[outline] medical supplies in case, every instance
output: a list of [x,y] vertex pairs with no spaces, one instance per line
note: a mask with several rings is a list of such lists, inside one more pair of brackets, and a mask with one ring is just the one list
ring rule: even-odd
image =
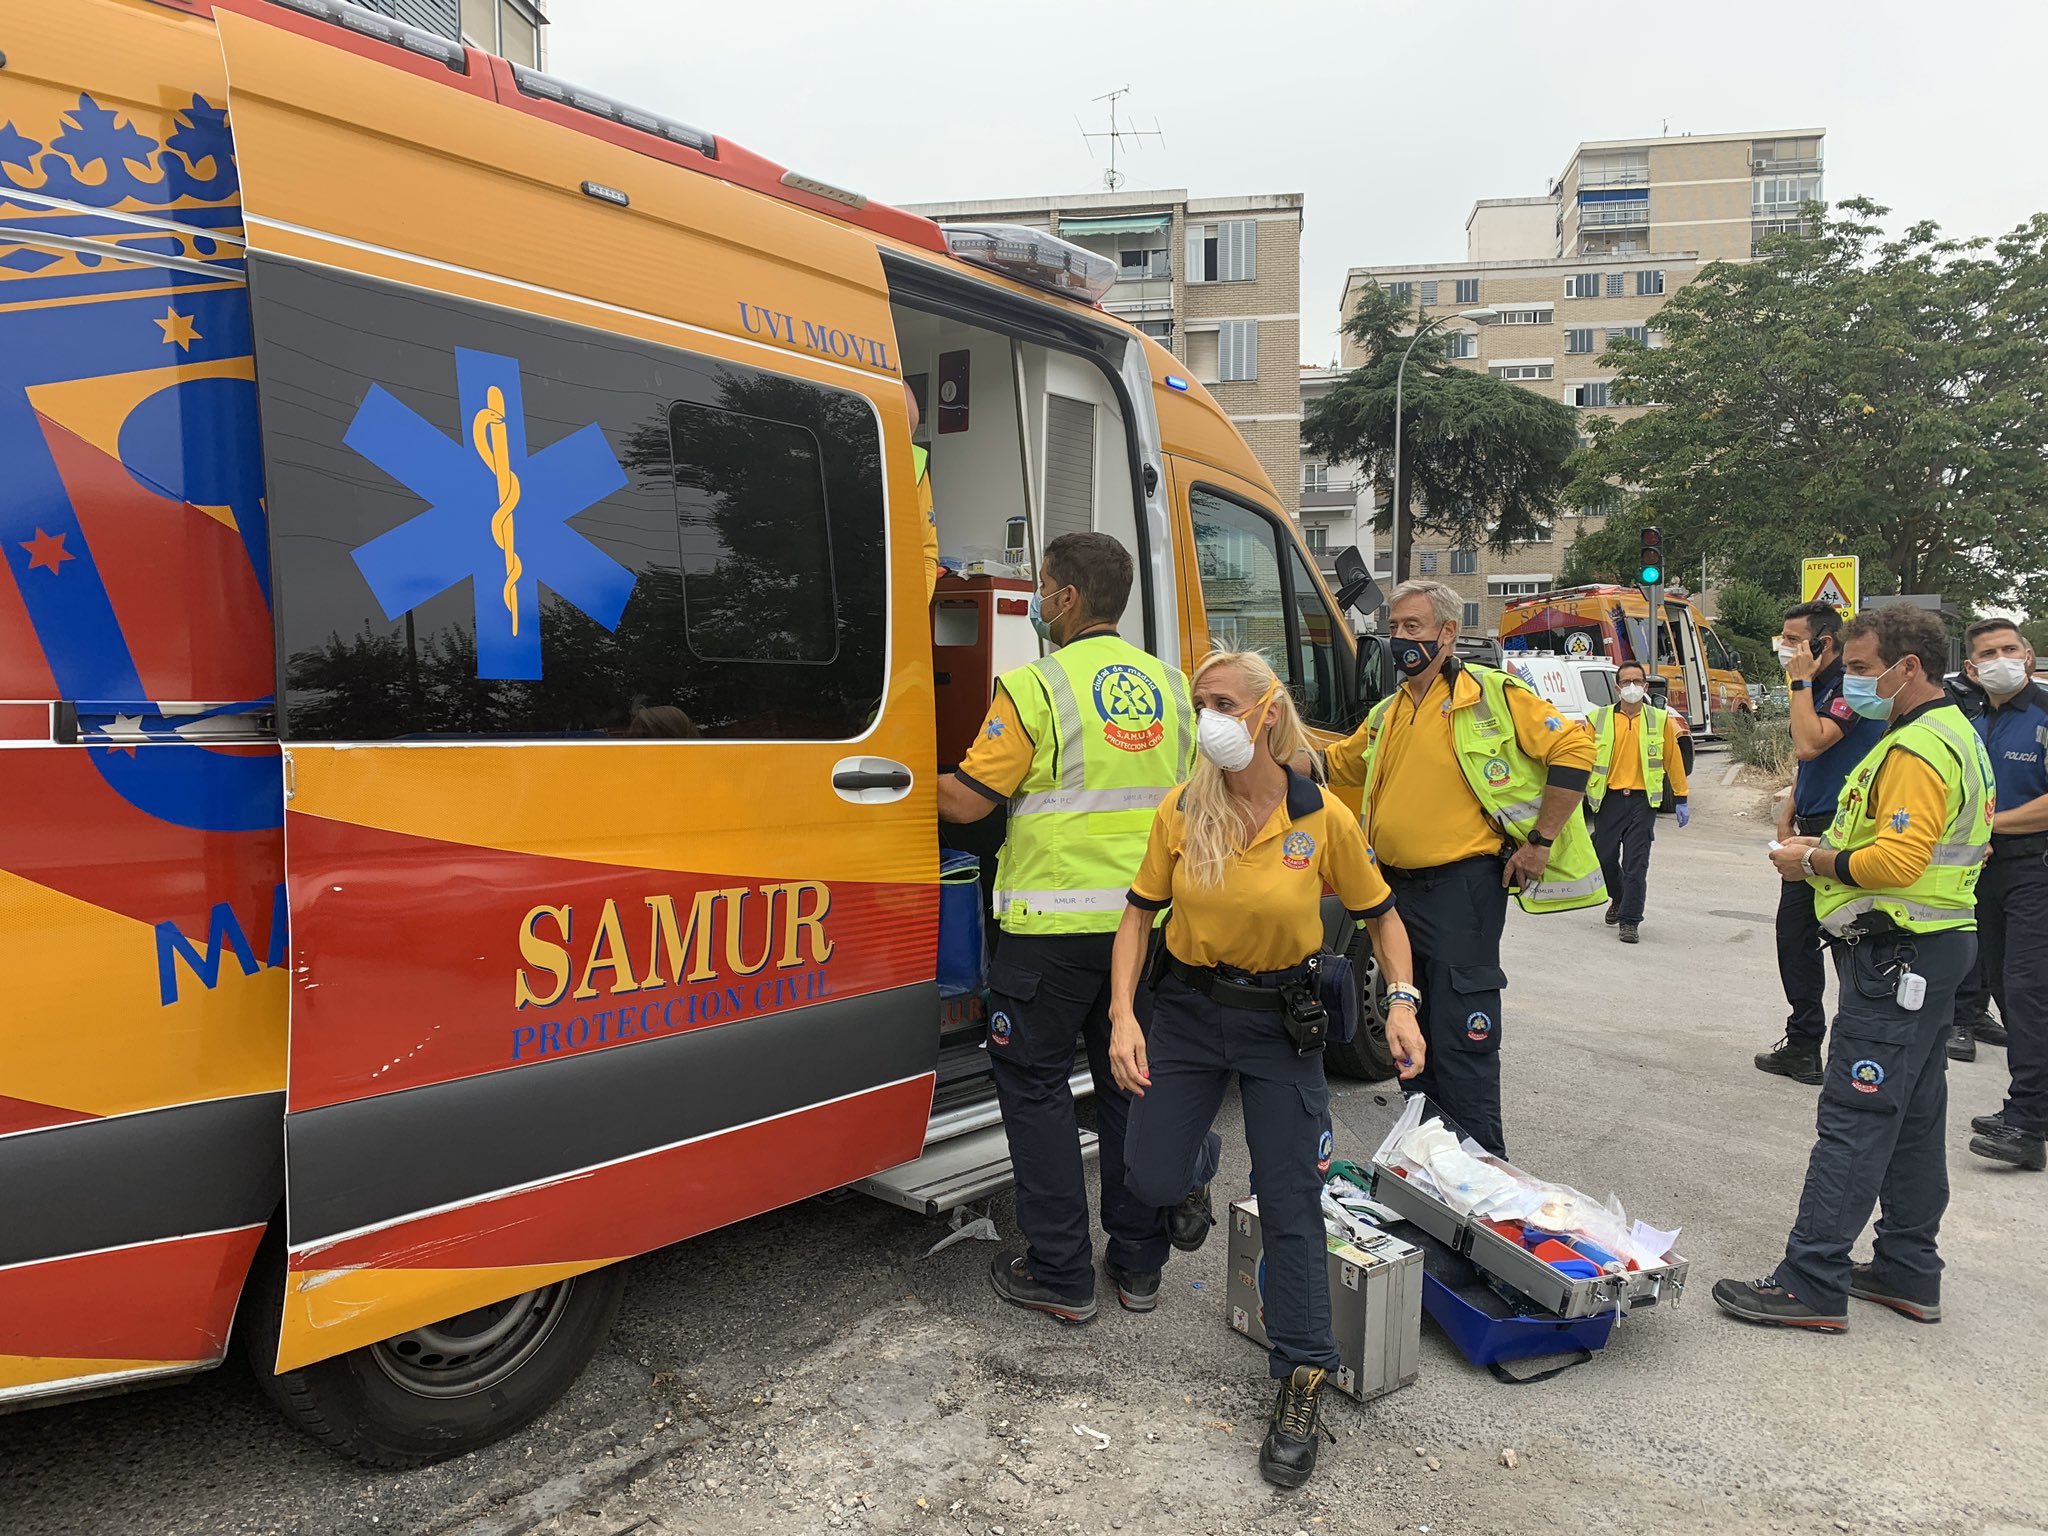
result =
[[1457,1137],[1416,1098],[1375,1155],[1372,1197],[1512,1290],[1566,1321],[1610,1313],[1625,1318],[1631,1307],[1682,1296],[1690,1264],[1670,1246],[1677,1234],[1627,1220],[1617,1204],[1597,1205],[1575,1189],[1541,1180]]
[[[1389,1232],[1363,1232],[1354,1239],[1332,1235],[1327,1238],[1332,1321],[1342,1364],[1332,1379],[1339,1389],[1363,1402],[1414,1382],[1419,1372],[1423,1256],[1414,1246]],[[1232,1327],[1262,1346],[1271,1347],[1262,1318],[1263,1239],[1256,1197],[1234,1202],[1230,1209],[1228,1308]]]

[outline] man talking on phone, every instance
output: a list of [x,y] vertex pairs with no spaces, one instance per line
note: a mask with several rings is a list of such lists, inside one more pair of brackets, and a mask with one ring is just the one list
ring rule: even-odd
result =
[[[1832,822],[1845,780],[1883,734],[1883,723],[1860,717],[1844,698],[1840,611],[1828,604],[1814,601],[1787,609],[1774,649],[1788,679],[1790,723],[1798,764],[1796,780],[1777,827],[1777,841],[1822,834]],[[1775,922],[1779,970],[1790,1011],[1779,1046],[1754,1058],[1757,1068],[1813,1087],[1822,1081],[1821,1048],[1826,1026],[1821,926],[1816,914],[1812,887],[1799,881],[1782,884]]]

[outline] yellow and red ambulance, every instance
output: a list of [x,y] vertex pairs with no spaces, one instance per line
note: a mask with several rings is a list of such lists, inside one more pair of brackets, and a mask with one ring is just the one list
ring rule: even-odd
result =
[[[468,1449],[529,1419],[579,1371],[619,1304],[619,1260],[903,1164],[995,1123],[971,1016],[938,1001],[936,773],[957,762],[1024,607],[973,555],[1083,527],[1116,533],[1138,559],[1126,636],[1185,666],[1218,634],[1268,649],[1326,733],[1357,723],[1375,680],[1240,435],[1172,355],[1101,309],[1115,266],[1042,233],[938,226],[773,164],[722,138],[330,0],[8,0],[0,77],[0,1088],[0,1407],[178,1377],[219,1363],[237,1336],[287,1413],[337,1450],[392,1466]],[[905,381],[931,393],[930,465],[951,589],[974,606],[935,672]]]

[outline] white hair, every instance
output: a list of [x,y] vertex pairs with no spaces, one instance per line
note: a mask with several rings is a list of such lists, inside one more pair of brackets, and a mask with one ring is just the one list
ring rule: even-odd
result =
[[1393,605],[1410,596],[1421,596],[1428,600],[1440,625],[1449,624],[1461,627],[1463,604],[1460,595],[1447,585],[1439,581],[1424,579],[1411,579],[1402,582],[1394,588],[1388,603],[1390,612]]

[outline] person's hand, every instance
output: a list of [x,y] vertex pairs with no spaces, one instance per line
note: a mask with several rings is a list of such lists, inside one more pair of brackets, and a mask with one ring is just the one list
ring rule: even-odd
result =
[[1551,849],[1526,842],[1507,860],[1502,884],[1509,887],[1519,886],[1525,889],[1539,882],[1549,862]]
[[1417,1076],[1426,1066],[1426,1045],[1415,1011],[1406,1001],[1398,1001],[1390,1005],[1387,1018],[1386,1035],[1389,1051],[1397,1067],[1400,1079],[1407,1080]]
[[1675,818],[1677,826],[1682,829],[1689,825],[1690,813],[1688,804],[1681,800],[1675,805]]
[[1148,1062],[1144,1035],[1134,1014],[1113,1010],[1109,1056],[1112,1073],[1118,1085],[1134,1098],[1142,1098],[1150,1082]]
[[1811,681],[1825,666],[1827,656],[1832,649],[1832,641],[1823,641],[1822,654],[1816,655],[1809,644],[1798,644],[1791,659],[1783,664],[1787,681]]
[[1803,861],[1807,850],[1819,846],[1820,838],[1812,836],[1798,836],[1781,841],[1781,846],[1768,852],[1768,857],[1783,879],[1788,882],[1804,881],[1807,877],[1803,868]]

